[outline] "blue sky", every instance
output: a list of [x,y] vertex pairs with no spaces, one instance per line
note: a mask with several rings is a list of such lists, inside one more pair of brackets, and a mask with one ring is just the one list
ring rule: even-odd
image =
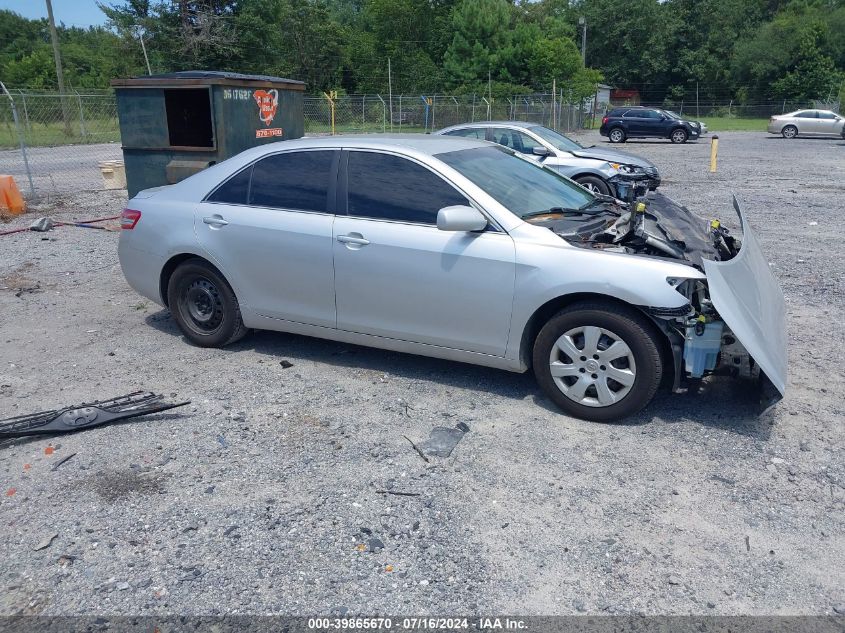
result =
[[[106,20],[105,15],[98,9],[96,0],[52,0],[54,16],[57,23],[62,22],[68,26],[86,27],[92,25],[103,25]],[[46,0],[0,0],[0,9],[7,9],[29,18],[36,18],[47,17]],[[107,0],[108,4],[122,4],[113,0]]]

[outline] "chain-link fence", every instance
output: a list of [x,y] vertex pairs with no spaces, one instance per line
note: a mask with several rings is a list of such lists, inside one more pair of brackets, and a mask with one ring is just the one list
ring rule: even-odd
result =
[[830,110],[836,112],[840,112],[840,103],[836,101],[807,100],[803,101],[781,100],[771,100],[747,102],[740,102],[732,100],[718,101],[674,100],[666,100],[662,102],[619,102],[608,104],[607,109],[629,105],[640,105],[661,108],[674,111],[687,118],[767,119],[772,116],[804,109],[817,109]]
[[112,91],[92,91],[61,94],[48,92],[0,90],[0,173],[13,175],[25,196],[29,199],[74,191],[103,189],[103,182],[99,166],[100,161],[121,159],[120,136],[115,99]]
[[[0,173],[13,175],[25,196],[29,199],[82,190],[98,190],[105,187],[98,163],[121,159],[120,136],[115,97],[112,91],[89,91],[64,94],[4,89],[0,83]],[[615,106],[587,100],[582,103],[568,103],[562,94],[531,94],[497,98],[481,95],[345,95],[327,94],[306,97],[304,101],[305,133],[311,135],[386,132],[431,132],[454,124],[486,120],[516,120],[540,124],[565,132],[598,126],[606,108]],[[839,103],[812,101],[796,102],[781,100],[746,102],[723,101],[717,102],[681,99],[649,105],[671,109],[688,118],[767,118],[773,115],[806,108],[818,108],[839,111]]]
[[582,127],[590,121],[590,104],[568,104],[559,96],[548,94],[523,95],[501,98],[473,95],[392,95],[345,95],[337,97],[327,94],[319,97],[305,97],[304,108],[306,134],[329,134],[373,132],[429,132],[460,123],[499,119],[530,121],[565,131]]

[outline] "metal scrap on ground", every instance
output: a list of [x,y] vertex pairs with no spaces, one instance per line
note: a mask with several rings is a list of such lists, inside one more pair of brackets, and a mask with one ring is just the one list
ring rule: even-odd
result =
[[442,427],[436,427],[431,431],[430,436],[426,441],[419,445],[418,450],[422,449],[426,454],[441,457],[449,457],[457,444],[470,429],[468,425],[463,422],[459,422],[454,428]]
[[8,438],[42,434],[52,434],[73,432],[121,420],[159,412],[190,404],[190,400],[174,403],[163,402],[164,396],[150,392],[140,391],[107,400],[96,401],[62,409],[47,411],[8,418],[0,421],[0,438]]

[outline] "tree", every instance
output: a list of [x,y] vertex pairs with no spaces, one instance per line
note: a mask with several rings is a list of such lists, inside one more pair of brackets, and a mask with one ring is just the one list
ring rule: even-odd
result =
[[452,26],[454,33],[451,43],[445,53],[443,61],[444,70],[453,85],[483,81],[489,77],[506,81],[510,80],[511,76],[507,69],[511,60],[510,6],[506,0],[463,0],[452,10]]

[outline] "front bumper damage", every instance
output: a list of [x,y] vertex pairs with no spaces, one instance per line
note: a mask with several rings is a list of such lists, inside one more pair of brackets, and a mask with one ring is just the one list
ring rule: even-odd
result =
[[671,346],[675,369],[674,390],[679,391],[686,379],[699,379],[710,374],[722,374],[754,380],[759,384],[762,409],[767,408],[782,398],[785,391],[787,367],[785,312],[783,295],[755,236],[735,197],[733,203],[739,218],[743,238],[736,238],[716,220],[708,223],[659,193],[625,204],[618,200],[599,209],[547,217],[535,222],[544,225],[575,246],[640,256],[667,258],[684,262],[697,272],[687,278],[670,277],[665,280],[688,300],[683,308],[640,306],[666,335]]
[[681,377],[697,379],[709,374],[719,374],[756,381],[758,387],[760,411],[765,411],[782,399],[785,392],[787,371],[787,353],[784,297],[779,285],[771,271],[757,239],[734,196],[733,205],[739,217],[742,233],[742,242],[730,236],[717,222],[710,223],[714,233],[727,240],[725,259],[702,258],[700,262],[706,276],[706,281],[679,281],[676,288],[690,300],[690,312],[683,319],[676,319],[676,327],[667,327],[675,359],[676,375],[675,388],[679,390]]

